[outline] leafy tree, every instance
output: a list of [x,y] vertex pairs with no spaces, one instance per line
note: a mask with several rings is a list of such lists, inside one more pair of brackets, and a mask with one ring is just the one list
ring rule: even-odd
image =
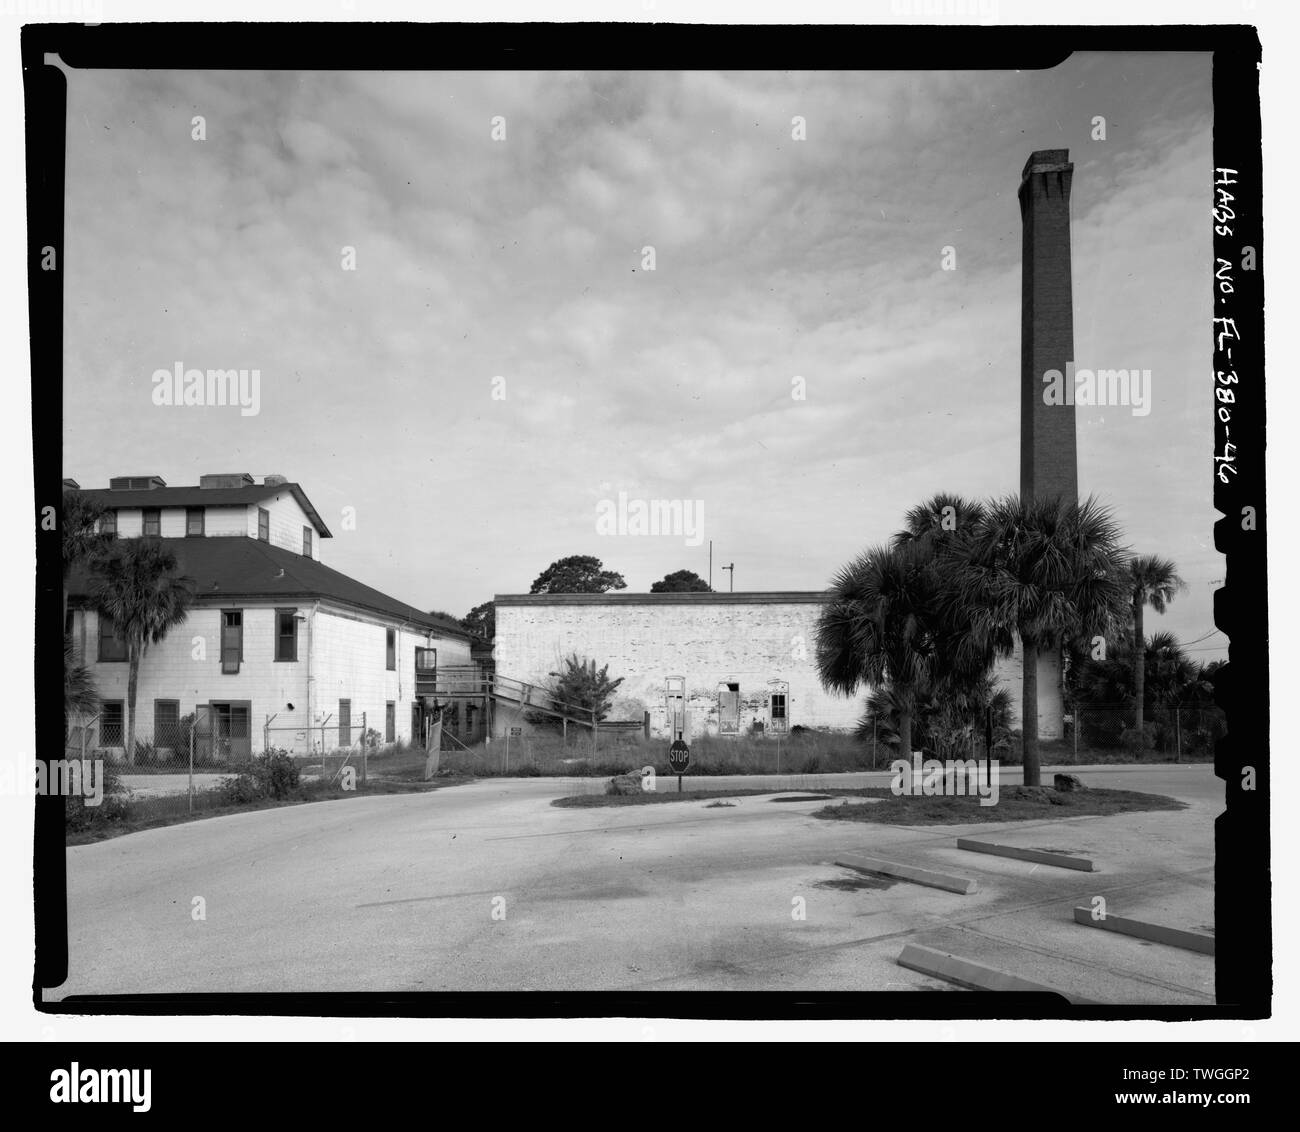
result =
[[136,701],[139,665],[149,646],[161,642],[171,629],[185,620],[195,590],[193,580],[179,575],[176,555],[155,538],[132,538],[118,541],[93,563],[91,590],[92,603],[100,615],[111,618],[117,631],[126,642],[128,666],[126,753],[127,761],[133,763],[135,756]]
[[692,571],[683,569],[666,575],[663,579],[653,584],[650,588],[651,593],[701,592],[712,592],[711,588],[705,580]]
[[430,610],[428,616],[434,618],[438,618],[456,624],[460,624],[462,620],[455,615],[443,610]]
[[557,699],[569,705],[581,708],[585,718],[594,710],[598,722],[606,717],[613,701],[613,694],[623,682],[624,678],[610,679],[608,675],[608,664],[598,669],[595,659],[582,658],[575,653],[563,658],[561,671],[548,673],[552,680],[551,693]]
[[558,560],[552,564],[537,577],[530,590],[530,594],[563,593],[603,593],[613,589],[626,589],[626,583],[621,574],[605,570],[601,561],[593,556],[574,555]]
[[1025,785],[1040,786],[1037,668],[1040,651],[1059,650],[1066,639],[1103,632],[1122,612],[1126,595],[1117,570],[1122,557],[1118,528],[1109,511],[1091,498],[1081,503],[1054,498],[1032,502],[1013,495],[990,505],[968,548],[966,560],[959,570],[959,592],[977,638],[1008,655],[1018,635],[1023,648],[1023,760]]
[[495,605],[493,601],[489,601],[472,608],[459,622],[462,627],[472,634],[486,640],[493,640],[495,636]]
[[[1173,561],[1152,555],[1136,556],[1128,561],[1124,577],[1133,618],[1132,647],[1135,652],[1140,642],[1144,642],[1143,625],[1144,608],[1148,603],[1157,614],[1163,614],[1169,601],[1179,592],[1186,589],[1186,585],[1178,575]],[[1145,705],[1146,697],[1144,691],[1145,665],[1135,665],[1133,671],[1137,737],[1143,743]]]

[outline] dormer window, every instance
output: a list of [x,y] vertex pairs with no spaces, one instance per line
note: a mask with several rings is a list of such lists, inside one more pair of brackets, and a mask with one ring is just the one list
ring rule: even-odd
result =
[[161,525],[161,510],[157,508],[144,508],[143,513],[143,528],[142,532],[145,537],[159,537]]
[[186,537],[203,537],[205,533],[205,509],[201,507],[186,508]]

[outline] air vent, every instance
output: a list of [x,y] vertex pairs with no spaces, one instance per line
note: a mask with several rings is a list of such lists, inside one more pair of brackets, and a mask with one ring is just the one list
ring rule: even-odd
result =
[[148,490],[166,487],[166,482],[161,476],[153,475],[146,475],[142,476],[126,476],[110,478],[109,485],[110,490]]
[[247,473],[225,473],[223,474],[209,474],[200,476],[199,488],[203,489],[216,488],[240,488],[254,486],[255,482],[252,476]]

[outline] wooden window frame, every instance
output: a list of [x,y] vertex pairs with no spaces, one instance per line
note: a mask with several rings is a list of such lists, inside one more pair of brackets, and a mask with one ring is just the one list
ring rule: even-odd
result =
[[313,549],[312,538],[313,532],[310,526],[304,525],[302,529],[303,531],[303,556],[311,558]]
[[270,517],[269,512],[266,508],[258,507],[258,541],[270,542]]
[[[97,654],[97,662],[102,663],[125,663],[129,661],[129,650],[128,643],[118,634],[114,619],[101,612],[98,617],[97,637],[98,641]],[[109,641],[121,641],[121,656],[106,655],[104,644],[106,637]],[[105,634],[105,625],[112,627],[112,632]]]
[[[101,700],[100,709],[100,716],[97,728],[97,737],[98,745],[102,747],[125,747],[125,724],[126,720],[124,699]],[[104,731],[106,724],[105,716],[107,709],[115,705],[118,713],[118,721],[116,725],[118,730],[117,742],[105,742]]]
[[386,701],[385,708],[385,743],[396,743],[396,701]]
[[[277,608],[275,611],[276,617],[275,648],[274,662],[280,662],[293,663],[298,661],[298,625],[296,608]],[[292,639],[291,655],[287,656],[282,655],[282,644],[286,638],[281,626],[281,619],[288,616],[292,625]]]
[[[204,537],[206,529],[206,507],[186,507],[185,532],[186,537]],[[191,530],[191,522],[197,515],[198,527],[197,531]]]
[[397,630],[393,628],[386,628],[386,671],[396,671],[397,645]]
[[[142,527],[141,531],[142,537],[161,537],[161,508],[142,508]],[[155,517],[157,526],[157,530],[151,533],[148,529],[151,515]]]
[[[239,674],[244,658],[244,637],[243,608],[224,608],[220,610],[219,635],[219,649],[222,674],[235,675]],[[228,616],[233,614],[239,615],[238,655],[233,661],[233,668],[230,667],[231,661],[227,659],[225,642],[227,625],[226,620]]]

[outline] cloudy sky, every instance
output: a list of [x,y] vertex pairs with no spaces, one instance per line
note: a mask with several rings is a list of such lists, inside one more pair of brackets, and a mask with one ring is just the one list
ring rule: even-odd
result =
[[[1210,280],[1211,87],[1208,55],[1079,55],[1047,73],[396,73],[70,72],[69,81],[64,468],[84,486],[103,486],[110,475],[154,473],[182,485],[207,472],[281,473],[301,483],[335,535],[322,546],[326,562],[415,605],[459,613],[499,592],[525,592],[542,568],[565,554],[595,554],[637,590],[682,567],[706,574],[713,539],[715,588],[728,585],[718,565],[734,561],[737,589],[821,589],[849,556],[895,531],[906,508],[941,489],[984,497],[1018,489],[1020,274],[1019,172],[1032,149],[1069,148],[1073,163],[1075,351],[1078,366],[1151,369],[1154,405],[1146,417],[1116,408],[1078,410],[1080,488],[1112,505],[1134,549],[1172,556],[1191,589],[1148,627],[1174,630],[1202,661],[1222,654],[1210,597],[1224,570],[1211,540]],[[183,367],[259,369],[261,408],[155,406],[152,373]],[[701,500],[705,539],[598,535],[597,507],[622,492],[630,499]],[[192,140],[194,116],[204,117],[207,140]],[[943,248],[955,248],[956,271],[942,270]],[[791,138],[794,117],[805,119],[806,141]],[[1106,140],[1092,139],[1094,117],[1105,117]]]

